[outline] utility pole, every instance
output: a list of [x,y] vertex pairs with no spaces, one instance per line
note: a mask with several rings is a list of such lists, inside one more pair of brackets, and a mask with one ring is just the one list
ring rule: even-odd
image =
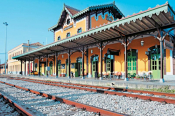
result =
[[3,23],[6,27],[6,34],[5,47],[5,75],[6,73],[6,55],[7,43],[7,29],[8,23],[7,22],[3,22]]

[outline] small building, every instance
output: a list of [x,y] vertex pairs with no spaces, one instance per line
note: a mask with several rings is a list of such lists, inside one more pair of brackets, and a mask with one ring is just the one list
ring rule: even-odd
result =
[[[4,64],[0,64],[0,74],[5,74],[5,62]],[[6,63],[6,72],[8,72],[8,63]]]
[[[13,59],[11,58],[13,57],[18,56],[18,55],[26,53],[32,50],[42,46],[43,45],[38,42],[36,43],[29,44],[29,42],[27,43],[23,43],[16,47],[8,51],[8,65],[9,67],[8,74],[20,74],[21,70],[21,64],[19,60]],[[22,74],[29,74],[29,62],[26,62],[26,67],[24,63],[22,67],[22,71],[23,69]],[[31,63],[30,67],[31,71],[33,70],[32,65],[34,63],[30,62]],[[24,69],[26,69],[26,72],[24,72]]]
[[174,44],[175,46],[174,34],[175,12],[167,1],[164,5],[161,5],[139,12],[129,16],[125,17],[121,10],[113,3],[94,6],[91,6],[82,10],[77,9],[64,4],[60,17],[57,24],[48,29],[54,33],[54,42],[52,43],[26,53],[18,55],[12,58],[24,61],[28,57],[30,57],[30,61],[35,61],[35,67],[40,74],[48,75],[65,76],[70,77],[72,73],[76,77],[84,77],[85,75],[88,77],[101,77],[104,75],[120,75],[126,79],[129,77],[136,77],[136,75],[142,76],[151,74],[153,79],[160,79],[163,83],[164,77],[168,78],[175,79],[175,55]]

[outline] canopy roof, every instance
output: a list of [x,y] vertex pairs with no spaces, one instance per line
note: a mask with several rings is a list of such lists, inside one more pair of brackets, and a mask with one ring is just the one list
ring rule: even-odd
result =
[[138,34],[139,34],[147,32],[152,32],[156,31],[158,26],[162,28],[162,29],[169,28],[173,26],[175,26],[175,14],[168,2],[164,4],[157,6],[154,8],[149,8],[148,10],[137,13],[115,21],[111,22],[107,24],[101,25],[99,27],[93,28],[89,30],[69,37],[52,43],[38,48],[23,54],[13,57],[13,59],[27,59],[38,56],[42,56],[46,54],[52,54],[56,52],[60,53],[70,49],[77,48],[84,46],[92,45],[93,44],[101,42],[99,41],[105,42],[110,41],[114,41],[120,39],[121,39],[121,35],[119,33],[123,35],[128,37],[132,37]]

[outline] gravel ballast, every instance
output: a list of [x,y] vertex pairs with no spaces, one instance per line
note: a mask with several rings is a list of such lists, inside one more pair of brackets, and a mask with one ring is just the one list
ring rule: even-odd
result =
[[81,90],[71,89],[46,85],[28,82],[24,81],[16,80],[11,80],[1,79],[1,81],[2,81],[20,86],[38,91],[53,95],[67,99],[75,101],[89,105],[108,110],[125,114],[139,116],[151,115],[154,116],[174,116],[175,114],[175,105],[173,104],[167,104],[154,101],[150,101],[128,97],[121,96],[115,95],[102,94],[98,93],[90,92]]

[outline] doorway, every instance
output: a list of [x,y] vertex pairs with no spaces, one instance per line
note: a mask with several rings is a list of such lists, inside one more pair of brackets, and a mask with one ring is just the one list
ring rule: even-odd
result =
[[80,77],[82,73],[82,58],[80,57],[78,57],[76,61],[76,62],[75,66],[76,64],[75,69],[75,77]]
[[127,57],[128,73],[128,77],[135,77],[136,75],[136,50],[132,49],[133,50],[128,50]]
[[50,75],[52,75],[53,71],[52,73],[53,63],[51,60],[49,64],[50,68]]
[[96,77],[97,76],[98,78],[98,55],[94,55],[96,56],[92,56],[92,77]]
[[113,72],[114,71],[114,67],[113,69],[114,66],[113,63],[114,65],[114,55],[109,55],[111,54],[108,55],[107,53],[105,57],[106,59],[106,72],[109,73]]
[[150,65],[151,63],[151,68],[150,68],[152,72],[152,75],[154,79],[160,79],[160,67],[161,69],[160,60],[160,46],[155,47],[154,45],[153,47],[149,49],[151,50],[150,53],[151,62]]

